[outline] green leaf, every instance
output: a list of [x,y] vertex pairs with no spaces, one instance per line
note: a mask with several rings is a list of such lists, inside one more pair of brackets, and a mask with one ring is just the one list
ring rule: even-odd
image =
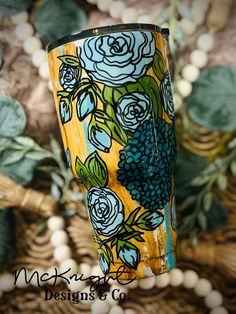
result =
[[30,7],[32,0],[0,0],[0,11],[2,11],[5,15],[10,16],[15,15],[21,12],[25,11]]
[[197,191],[199,190],[199,187],[194,187],[189,184],[195,177],[199,176],[204,169],[209,165],[208,160],[186,149],[179,149],[177,155],[177,160],[175,170],[175,181],[176,195],[180,197],[185,197],[191,195],[192,195]]
[[[145,233],[138,231],[131,231],[133,232],[126,233],[119,235],[119,239],[123,239],[121,240],[126,241],[130,239],[138,237],[138,239],[142,239],[143,240],[141,236],[141,235]],[[142,242],[144,241],[139,241]]]
[[84,165],[89,171],[94,178],[98,181],[99,185],[99,187],[104,187],[107,185],[108,181],[108,172],[107,167],[105,163],[101,158],[97,152],[96,151],[92,153],[87,157],[87,158]]
[[60,96],[65,97],[69,96],[70,93],[62,90],[57,92],[57,96]]
[[5,166],[13,164],[23,159],[26,153],[27,152],[20,150],[22,151],[16,151],[13,153],[12,154],[10,157],[5,160],[4,160],[2,164]]
[[6,150],[0,154],[0,172],[2,172],[18,183],[24,185],[28,183],[32,180],[34,172],[39,162],[25,157],[11,165],[4,165],[4,161],[9,160],[15,152],[16,151],[12,149],[8,149]]
[[208,231],[212,231],[221,227],[224,226],[227,221],[228,215],[228,209],[227,209],[215,198],[214,197],[210,208],[205,214],[207,222],[207,229]]
[[82,9],[72,0],[47,0],[37,11],[35,15],[35,19],[34,23],[37,31],[43,39],[45,43],[49,43],[62,37],[69,34],[80,31],[82,29],[86,28],[87,18],[86,20],[86,15]]
[[166,74],[166,73],[168,70],[165,60],[160,50],[156,49],[156,53],[154,57],[154,60],[152,66],[155,74],[160,81],[162,81],[162,80]]
[[80,157],[76,157],[75,167],[76,171],[76,173],[79,178],[88,190],[92,187],[98,187],[100,186],[100,182],[98,182],[96,177],[93,177],[93,176],[87,168],[81,161],[79,158]]
[[51,149],[54,154],[54,155],[59,156],[61,156],[62,151],[61,148],[60,144],[59,144],[53,136],[51,136],[50,139],[50,143]]
[[198,222],[202,230],[206,230],[207,228],[207,220],[204,212],[202,211],[201,210],[198,214],[197,218],[198,220]]
[[51,175],[53,182],[61,188],[63,187],[65,182],[64,181],[61,176],[54,172],[52,173],[51,174]]
[[14,138],[14,141],[23,146],[31,147],[35,147],[36,145],[38,148],[38,144],[31,138],[26,136],[18,136]]
[[193,85],[193,90],[191,95],[188,100],[188,112],[191,119],[198,124],[210,130],[215,130],[223,132],[228,132],[236,129],[236,106],[234,105],[236,97],[236,70],[229,66],[223,65],[218,66],[206,69],[201,73],[197,81]]
[[0,227],[1,225],[0,232],[0,269],[1,269],[5,268],[15,255],[16,253],[15,229],[15,223],[13,214],[11,209],[0,209]]
[[210,192],[209,192],[205,194],[203,200],[203,207],[205,211],[209,211],[210,208],[212,203],[213,197],[212,193]]
[[26,123],[26,117],[23,109],[20,103],[10,97],[1,96],[0,99],[0,136],[3,137],[14,137],[22,133],[25,127]]
[[217,178],[217,184],[220,190],[220,191],[224,192],[226,190],[228,183],[228,179],[226,175],[222,173],[223,174],[220,174]]
[[177,4],[177,9],[180,15],[185,18],[189,20],[191,20],[192,16],[191,10],[189,5],[186,3],[178,1]]
[[209,177],[205,175],[199,175],[199,176],[193,179],[190,183],[191,186],[200,186],[204,185],[209,182]]
[[141,207],[137,207],[136,209],[131,212],[127,219],[125,223],[128,225],[133,225],[135,222],[138,214],[141,209]]
[[79,60],[78,58],[72,55],[65,55],[57,57],[64,63],[68,65],[78,67],[80,65]]
[[61,196],[61,192],[57,184],[53,183],[51,186],[51,192],[52,196],[56,199],[54,200],[59,200]]
[[38,151],[31,151],[27,153],[26,154],[25,156],[30,159],[37,161],[39,161],[43,160],[47,158],[50,158],[51,156],[49,152],[47,153],[48,152]]
[[0,41],[0,69],[1,69],[3,61],[3,45]]

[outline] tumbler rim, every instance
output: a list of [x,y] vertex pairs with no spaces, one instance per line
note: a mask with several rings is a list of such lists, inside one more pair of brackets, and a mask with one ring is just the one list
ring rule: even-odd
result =
[[54,41],[48,44],[46,48],[48,53],[52,50],[62,45],[78,40],[90,37],[119,32],[131,31],[135,31],[139,30],[144,31],[157,32],[163,35],[168,37],[169,33],[169,29],[167,28],[161,28],[161,27],[154,24],[140,23],[130,23],[126,24],[118,24],[98,27],[94,28],[86,29],[72,35],[68,35]]

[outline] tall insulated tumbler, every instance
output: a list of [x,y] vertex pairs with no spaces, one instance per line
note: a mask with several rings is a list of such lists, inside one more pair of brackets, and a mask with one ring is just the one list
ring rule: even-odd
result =
[[174,125],[174,112],[170,78],[167,59],[167,42],[168,30],[147,24],[123,24],[87,30],[61,39],[48,46],[49,67],[58,117],[68,165],[79,182],[86,196],[86,203],[97,249],[98,259],[103,272],[114,277],[118,271],[120,279],[142,278],[153,274],[157,275],[174,268],[176,243],[176,227],[173,173],[176,156],[176,145]]

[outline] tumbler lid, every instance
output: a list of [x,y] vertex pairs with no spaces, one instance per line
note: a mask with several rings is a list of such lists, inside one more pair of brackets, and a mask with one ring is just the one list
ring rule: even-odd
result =
[[158,26],[153,24],[137,23],[131,23],[127,24],[121,24],[105,26],[83,30],[79,32],[72,35],[65,36],[47,45],[47,52],[49,52],[55,48],[56,48],[64,44],[89,37],[112,33],[130,31],[135,31],[139,30],[143,31],[158,32],[162,34],[164,36],[168,36],[169,34],[169,29],[167,28],[162,28]]

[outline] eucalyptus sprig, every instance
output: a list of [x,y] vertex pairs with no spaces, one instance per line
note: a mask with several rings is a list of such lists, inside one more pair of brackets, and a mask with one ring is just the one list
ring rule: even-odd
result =
[[[212,191],[214,186],[218,186],[220,191],[224,192],[227,187],[228,180],[226,173],[230,169],[233,175],[236,176],[236,145],[228,153],[228,154],[220,158],[215,159],[212,163],[208,164],[204,170],[197,176],[191,180],[190,185],[195,191],[185,199],[179,208],[185,215],[179,231],[184,235],[196,235],[197,226],[204,231],[215,228],[212,215],[214,215],[217,210],[221,211],[221,214],[225,214],[225,210],[217,200]],[[221,223],[225,222],[223,218]]]

